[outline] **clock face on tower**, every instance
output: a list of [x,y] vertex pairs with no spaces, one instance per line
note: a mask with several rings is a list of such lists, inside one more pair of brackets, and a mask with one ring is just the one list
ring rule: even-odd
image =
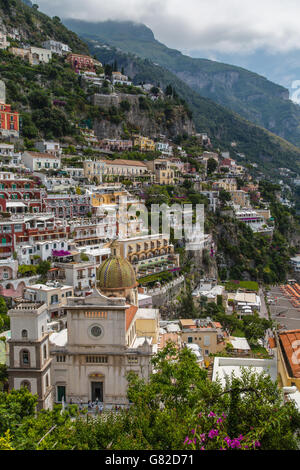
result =
[[89,333],[92,337],[96,338],[100,338],[103,332],[103,330],[101,326],[97,324],[93,325],[89,328]]

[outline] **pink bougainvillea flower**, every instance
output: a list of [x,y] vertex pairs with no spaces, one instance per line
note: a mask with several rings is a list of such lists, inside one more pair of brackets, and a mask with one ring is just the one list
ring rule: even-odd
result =
[[217,436],[218,436],[219,432],[218,430],[214,429],[213,429],[208,433],[208,437],[211,439],[212,439]]

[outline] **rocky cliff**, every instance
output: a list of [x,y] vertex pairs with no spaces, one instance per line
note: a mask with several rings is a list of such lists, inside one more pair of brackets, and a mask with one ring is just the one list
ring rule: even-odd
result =
[[[143,135],[157,138],[162,134],[170,138],[185,134],[190,135],[195,132],[195,127],[184,106],[176,105],[172,105],[162,102],[160,104],[154,103],[146,109],[142,109],[140,99],[145,99],[143,95],[133,95],[121,93],[111,95],[95,94],[92,99],[94,106],[99,106],[100,112],[104,111],[101,119],[95,119],[94,128],[96,134],[98,138],[118,138],[122,137],[124,133],[124,129],[131,129]],[[129,104],[130,109],[125,111],[120,108],[124,102]],[[120,116],[123,119],[115,119]]]

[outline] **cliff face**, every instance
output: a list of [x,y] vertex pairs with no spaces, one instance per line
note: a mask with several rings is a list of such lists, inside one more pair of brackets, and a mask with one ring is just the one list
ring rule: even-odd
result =
[[[154,106],[145,110],[140,108],[140,98],[145,95],[132,95],[120,93],[121,94],[105,95],[96,94],[93,98],[93,104],[102,110],[109,111],[113,106],[123,119],[117,123],[108,116],[104,115],[102,119],[95,119],[94,128],[96,134],[99,139],[108,138],[120,138],[124,133],[124,127],[130,129],[134,129],[143,135],[150,136],[157,139],[162,133],[169,138],[173,138],[178,135],[186,134],[190,135],[196,131],[193,122],[188,116],[184,106],[175,105],[166,107],[162,106]],[[131,108],[128,111],[121,113],[121,103],[128,102]]]
[[256,125],[263,127],[300,147],[300,106],[289,100],[289,90],[268,80],[262,76],[240,67],[204,59],[198,59],[190,57],[168,47],[156,40],[151,30],[144,25],[127,22],[111,22],[90,23],[78,20],[65,20],[66,24],[72,29],[87,39],[97,40],[130,54],[152,62],[171,72],[196,92],[199,96],[207,98],[222,106],[238,114]]

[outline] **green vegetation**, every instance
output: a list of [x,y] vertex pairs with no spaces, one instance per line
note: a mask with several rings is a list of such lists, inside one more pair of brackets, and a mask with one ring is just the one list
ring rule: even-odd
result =
[[236,280],[245,280],[250,279],[267,284],[273,284],[285,282],[288,273],[290,268],[289,262],[292,251],[289,246],[287,238],[281,234],[276,228],[272,237],[253,232],[250,227],[229,217],[217,215],[211,216],[210,224],[214,220],[214,232],[216,237],[218,249],[217,260],[219,266],[225,262],[227,267],[225,272],[223,267],[220,267],[220,277],[225,280],[224,275]]
[[259,288],[259,286],[257,282],[253,281],[228,281],[225,283],[226,291],[229,292],[235,292],[239,289],[245,289],[245,290],[258,292]]
[[147,285],[147,287],[153,285],[158,282],[165,283],[171,281],[173,278],[173,274],[167,271],[163,271],[163,272],[146,276],[138,279],[138,281],[140,285]]
[[25,37],[27,43],[38,47],[42,46],[42,42],[50,38],[64,43],[69,45],[73,52],[81,53],[85,54],[88,53],[88,49],[85,43],[74,33],[66,28],[57,17],[52,18],[40,12],[35,8],[31,8],[25,4],[20,0],[0,0],[0,15],[5,25],[11,27],[19,29],[21,27]]
[[193,114],[193,119],[198,131],[206,131],[209,135],[215,148],[226,150],[231,147],[231,142],[236,142],[237,147],[231,151],[234,158],[237,153],[245,153],[248,161],[262,164],[268,170],[283,166],[294,170],[300,157],[300,150],[283,139],[260,127],[247,121],[239,115],[200,95],[175,75],[162,66],[156,65],[148,59],[143,59],[131,54],[127,54],[112,47],[108,49],[94,47],[100,44],[89,40],[96,38],[91,33],[82,35],[88,42],[91,52],[97,56],[102,63],[111,63],[116,59],[119,65],[130,71],[136,84],[144,82],[158,84],[163,88],[170,85],[187,104]]
[[[0,338],[1,336],[1,332],[7,331],[9,329],[10,325],[10,320],[8,314],[7,316],[8,310],[7,304],[2,296],[0,296]],[[1,379],[0,377],[0,381],[1,383]],[[0,340],[1,342],[1,337]]]
[[[25,388],[8,394],[0,392],[0,448],[12,448],[18,450],[97,450],[105,449],[116,450],[176,450],[191,449],[187,439],[193,429],[205,434],[206,439],[200,445],[208,449],[220,449],[220,443],[217,437],[209,434],[211,429],[219,429],[219,434],[222,438],[222,446],[231,449],[236,447],[227,444],[227,437],[234,442],[240,435],[244,436],[241,444],[245,449],[247,444],[263,450],[289,450],[298,449],[299,443],[300,415],[292,401],[284,404],[281,393],[268,375],[257,375],[246,370],[242,371],[242,377],[229,379],[225,385],[207,380],[206,371],[200,368],[193,353],[186,348],[179,351],[170,343],[153,358],[153,365],[156,371],[147,382],[131,372],[128,377],[128,397],[132,404],[129,410],[116,413],[110,412],[101,416],[91,419],[84,414],[80,415],[76,406],[70,406],[67,411],[61,412],[61,406],[56,405],[53,411],[42,411],[35,416],[34,412],[36,400]],[[196,440],[196,447],[201,443]]]
[[[67,20],[65,24],[86,39],[93,39],[112,46],[132,55],[136,55],[148,62],[154,63],[178,76],[184,82],[199,96],[213,101],[259,126],[264,127],[281,136],[299,147],[300,141],[300,112],[299,107],[288,99],[288,90],[276,84],[257,74],[239,67],[209,60],[189,57],[176,50],[171,49],[156,40],[151,30],[144,25],[136,24],[132,22],[116,22],[110,21],[95,23],[90,23],[78,20]],[[175,85],[176,90],[179,91],[178,87]],[[162,83],[162,79],[157,81]]]

